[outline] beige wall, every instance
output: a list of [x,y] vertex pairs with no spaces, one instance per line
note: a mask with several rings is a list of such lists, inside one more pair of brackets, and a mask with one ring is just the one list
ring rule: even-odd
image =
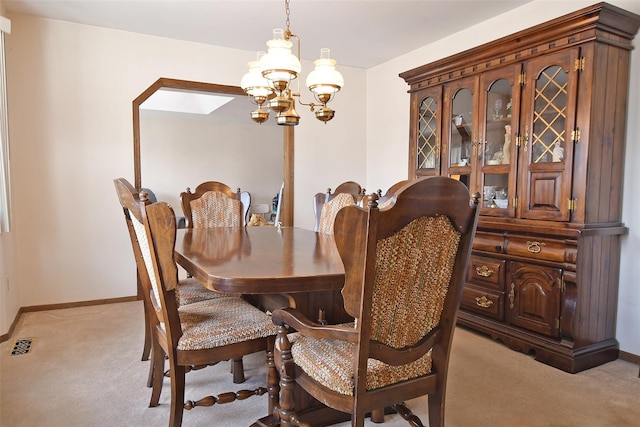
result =
[[[367,70],[367,97],[372,101],[368,109],[367,122],[367,185],[378,185],[386,188],[396,181],[407,177],[408,165],[409,96],[407,92],[408,86],[397,74],[513,33],[593,4],[593,1],[555,1],[537,0],[516,9],[376,67]],[[637,331],[640,326],[640,287],[636,284],[640,273],[640,264],[634,261],[633,254],[640,253],[640,219],[637,213],[640,207],[637,196],[632,193],[632,182],[640,181],[640,170],[634,165],[640,162],[638,147],[640,133],[640,66],[640,54],[637,50],[632,53],[632,64],[627,133],[626,167],[623,220],[630,229],[629,235],[623,239],[618,309],[617,336],[622,350],[635,354],[640,354],[640,336]],[[608,1],[608,2],[640,15],[640,1]],[[384,99],[385,109],[372,108],[374,99]],[[636,35],[634,46],[640,46],[640,36]],[[379,159],[384,159],[385,168],[379,168]]]

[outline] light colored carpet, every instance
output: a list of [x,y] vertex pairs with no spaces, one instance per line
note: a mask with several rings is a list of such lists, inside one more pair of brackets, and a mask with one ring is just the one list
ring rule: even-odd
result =
[[[145,387],[149,363],[140,361],[143,338],[143,314],[141,301],[24,314],[11,339],[0,345],[0,426],[61,426],[164,426],[168,425],[169,387],[167,378],[159,407],[147,408],[151,390]],[[455,334],[447,392],[446,425],[458,427],[618,426],[640,426],[640,382],[637,365],[620,360],[574,375],[568,374],[535,361],[533,357],[512,351],[484,336],[459,327]],[[245,358],[247,382],[241,385],[232,384],[228,363],[187,374],[187,399],[197,399],[205,395],[248,388],[265,383],[264,354],[258,353]],[[234,403],[185,411],[183,427],[205,426],[228,427],[248,426],[256,419],[266,414],[266,395]],[[34,338],[33,349],[27,355],[10,356],[10,346],[15,338]],[[410,401],[409,406],[427,424],[426,397]],[[397,416],[388,416],[384,425],[392,427],[409,425]]]

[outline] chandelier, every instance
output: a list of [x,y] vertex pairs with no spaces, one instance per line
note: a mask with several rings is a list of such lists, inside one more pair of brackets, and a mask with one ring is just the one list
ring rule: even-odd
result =
[[[330,58],[330,50],[326,48],[321,49],[321,58],[314,61],[315,69],[307,76],[306,85],[313,94],[316,102],[306,103],[302,101],[300,91],[300,79],[298,79],[297,92],[291,88],[292,81],[298,78],[301,71],[300,56],[300,38],[290,31],[290,17],[289,0],[285,0],[286,22],[286,30],[278,28],[273,30],[273,39],[267,42],[268,52],[258,52],[256,60],[249,62],[249,71],[242,77],[241,86],[258,108],[251,112],[251,119],[257,123],[262,123],[269,118],[269,110],[277,112],[275,119],[278,125],[294,126],[299,124],[300,118],[295,109],[295,97],[301,105],[310,107],[311,112],[315,113],[316,118],[326,123],[334,117],[335,111],[326,106],[331,101],[334,94],[340,90],[344,84],[343,76],[335,69],[336,61]],[[291,50],[293,44],[291,39],[295,39],[297,43],[297,55],[293,54]]]

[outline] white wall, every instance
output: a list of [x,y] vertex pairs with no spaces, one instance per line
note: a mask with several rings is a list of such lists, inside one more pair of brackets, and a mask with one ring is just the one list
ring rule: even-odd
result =
[[[409,104],[408,85],[398,75],[403,72],[513,33],[593,4],[585,1],[553,1],[537,0],[516,9],[388,62],[367,71],[367,185],[381,187],[385,189],[398,180],[406,179],[408,172]],[[634,166],[640,159],[637,146],[640,135],[640,79],[640,52],[634,51],[632,55],[632,64],[628,119],[623,220],[629,228],[629,235],[623,239],[618,311],[617,334],[621,350],[640,355],[640,336],[637,331],[640,324],[640,290],[635,281],[640,275],[640,263],[634,262],[632,254],[640,252],[640,219],[637,213],[640,208],[640,201],[631,191],[631,183],[640,180],[640,169]],[[640,1],[608,1],[608,2],[640,15]],[[636,36],[634,46],[640,45],[640,37]],[[384,108],[379,108],[380,101],[384,99]]]
[[[121,176],[133,181],[132,119],[132,100],[159,77],[166,77],[232,85],[237,85],[255,53],[13,14],[9,16],[12,21],[12,33],[7,39],[10,132],[12,155],[14,226],[16,236],[17,304],[3,307],[2,334],[7,331],[19,307],[130,296],[136,293],[133,256],[112,180]],[[347,85],[334,103],[337,115],[330,125],[322,126],[303,106],[299,109],[302,124],[296,130],[296,220],[298,225],[313,227],[311,197],[317,192],[346,178],[365,181],[365,123],[365,71],[341,66]],[[303,70],[312,70],[312,63],[303,63]]]

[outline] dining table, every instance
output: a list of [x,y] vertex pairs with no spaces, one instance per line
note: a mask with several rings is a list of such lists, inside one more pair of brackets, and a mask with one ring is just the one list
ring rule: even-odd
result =
[[[226,227],[177,229],[175,255],[176,263],[208,289],[219,292],[242,294],[256,305],[268,311],[285,306],[293,306],[313,320],[335,324],[354,320],[345,312],[341,292],[345,277],[344,268],[332,235],[319,233],[304,228],[267,226],[263,227]],[[328,409],[299,389],[296,401],[297,409],[306,408],[308,413],[315,412],[314,419],[333,417]],[[272,426],[277,424],[273,417],[267,416],[255,422],[254,426]]]

